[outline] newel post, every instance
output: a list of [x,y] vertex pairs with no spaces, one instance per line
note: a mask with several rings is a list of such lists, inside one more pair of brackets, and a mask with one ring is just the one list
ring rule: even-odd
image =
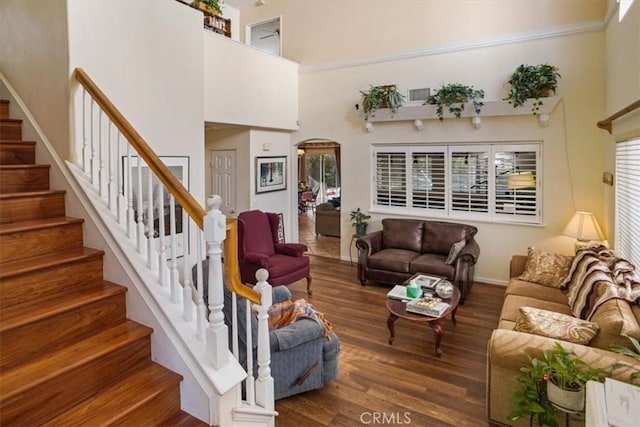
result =
[[264,269],[259,269],[256,273],[257,284],[253,287],[255,291],[261,294],[261,305],[257,306],[258,312],[258,347],[257,351],[258,377],[256,383],[256,403],[266,409],[274,409],[274,381],[271,375],[270,364],[270,349],[268,319],[268,310],[272,303],[272,288],[267,281],[268,277],[268,272]]
[[226,236],[226,218],[219,209],[222,202],[220,196],[214,195],[207,198],[207,214],[204,218],[204,237],[207,244],[208,266],[208,271],[203,273],[208,275],[209,326],[206,332],[206,352],[214,367],[218,370],[228,363],[228,355],[229,351],[227,327],[224,323],[224,315],[222,311],[224,304],[222,258],[222,243]]

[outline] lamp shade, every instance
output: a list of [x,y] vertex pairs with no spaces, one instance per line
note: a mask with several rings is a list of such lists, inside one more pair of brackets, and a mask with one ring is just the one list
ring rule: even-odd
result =
[[595,240],[603,240],[604,236],[595,217],[592,213],[577,211],[565,228],[563,234],[577,239],[582,241]]
[[510,173],[507,177],[507,185],[509,189],[519,189],[535,187],[536,185],[535,179],[531,171],[521,172]]

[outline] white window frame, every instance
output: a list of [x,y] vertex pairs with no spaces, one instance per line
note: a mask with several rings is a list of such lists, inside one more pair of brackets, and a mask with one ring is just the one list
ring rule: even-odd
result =
[[[543,190],[542,181],[542,142],[510,142],[509,143],[453,144],[371,144],[371,168],[372,182],[370,198],[370,211],[382,213],[415,216],[424,216],[447,219],[539,225],[543,224],[542,211]],[[496,154],[502,152],[535,152],[535,204],[536,208],[534,214],[508,214],[496,211],[496,173],[495,164]],[[452,155],[457,152],[481,153],[486,152],[488,156],[487,177],[487,212],[460,211],[452,209]],[[414,153],[444,153],[445,159],[444,171],[445,175],[445,209],[436,209],[417,207],[413,206],[413,193],[412,162]],[[377,190],[377,153],[405,153],[406,206],[378,205]]]

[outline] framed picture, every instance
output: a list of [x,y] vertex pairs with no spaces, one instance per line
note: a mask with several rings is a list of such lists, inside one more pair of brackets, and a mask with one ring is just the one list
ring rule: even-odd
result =
[[286,184],[287,180],[286,173],[286,156],[272,157],[256,157],[256,194],[282,190],[286,190]]
[[[151,179],[151,194],[149,190],[149,178],[150,170],[143,160],[136,156],[127,157],[123,156],[123,194],[128,195],[128,177],[131,176],[131,185],[133,216],[135,222],[142,221],[145,226],[145,237],[150,237],[151,232],[149,224],[148,212],[149,202],[152,206],[153,218],[153,232],[152,237],[157,239],[160,235],[160,222],[159,218],[160,208],[160,191],[162,191],[162,199],[164,218],[164,230],[162,230],[164,236],[170,236],[171,226],[170,198],[168,191],[154,174]],[[189,190],[189,157],[175,156],[160,156],[161,159],[174,175]],[[176,252],[178,257],[183,256],[183,208],[176,200],[175,207]],[[171,243],[168,237],[165,242],[168,257],[171,257]],[[142,206],[138,207],[139,203],[138,191],[141,186]],[[140,167],[140,175],[138,171],[139,162],[141,162]]]

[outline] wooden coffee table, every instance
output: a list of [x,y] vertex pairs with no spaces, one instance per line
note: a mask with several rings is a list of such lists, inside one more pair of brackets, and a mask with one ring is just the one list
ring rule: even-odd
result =
[[458,288],[454,286],[454,290],[452,296],[448,299],[442,299],[449,304],[449,308],[439,317],[433,317],[414,313],[406,311],[406,302],[391,298],[387,298],[386,306],[390,314],[387,320],[387,325],[390,331],[389,344],[393,344],[395,335],[394,330],[394,323],[399,318],[421,323],[428,323],[434,333],[435,341],[435,352],[437,357],[441,357],[442,351],[440,345],[442,337],[442,329],[441,322],[447,315],[451,314],[451,319],[454,325],[456,324],[455,316],[459,303],[461,294]]

